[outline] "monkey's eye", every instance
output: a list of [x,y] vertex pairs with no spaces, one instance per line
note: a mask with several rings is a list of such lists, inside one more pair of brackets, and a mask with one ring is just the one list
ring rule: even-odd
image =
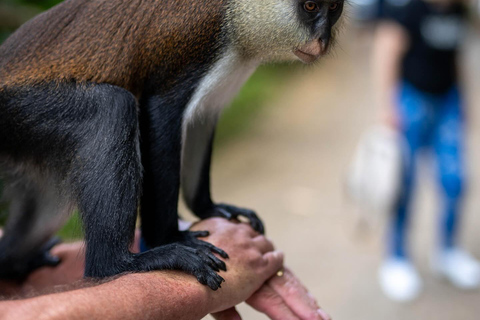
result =
[[330,11],[334,11],[339,7],[338,3],[334,2],[333,2],[329,4],[329,9]]
[[318,6],[315,2],[311,1],[306,1],[304,5],[304,10],[308,12],[315,12],[319,10]]

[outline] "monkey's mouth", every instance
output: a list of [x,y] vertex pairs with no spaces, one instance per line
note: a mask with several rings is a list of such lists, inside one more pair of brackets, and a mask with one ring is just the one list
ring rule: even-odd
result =
[[294,50],[294,53],[302,62],[307,63],[311,63],[315,61],[322,55],[324,51],[323,44],[318,40],[314,40]]

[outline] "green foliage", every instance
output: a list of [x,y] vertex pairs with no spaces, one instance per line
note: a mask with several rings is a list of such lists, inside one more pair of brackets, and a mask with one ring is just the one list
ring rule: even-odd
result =
[[63,239],[68,240],[73,240],[83,238],[83,232],[81,220],[79,215],[77,211],[73,215],[57,234],[57,235]]
[[1,43],[7,38],[10,33],[9,31],[3,30],[0,29],[0,43]]
[[260,67],[242,88],[238,95],[233,101],[230,107],[225,109],[220,119],[216,132],[216,142],[217,146],[221,145],[229,140],[245,131],[253,124],[256,117],[263,108],[266,102],[279,93],[279,88],[283,81],[295,67],[290,64],[282,65],[269,65]]
[[61,0],[11,0],[2,0],[2,3],[13,6],[26,6],[35,7],[42,10],[45,10],[63,1]]
[[61,0],[40,0],[42,1],[34,0],[0,0],[0,43],[12,32],[23,23],[39,13],[61,2]]

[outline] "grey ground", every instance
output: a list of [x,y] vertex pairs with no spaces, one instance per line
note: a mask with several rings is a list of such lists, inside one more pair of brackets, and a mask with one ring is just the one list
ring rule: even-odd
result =
[[[267,234],[286,254],[286,262],[316,296],[321,306],[337,320],[351,319],[360,320],[433,319],[440,320],[454,319],[467,320],[480,319],[480,291],[462,292],[430,273],[429,258],[435,240],[436,212],[434,187],[428,167],[424,172],[417,201],[411,240],[415,262],[424,281],[424,291],[417,301],[407,304],[400,304],[389,301],[381,292],[377,283],[377,269],[382,257],[384,237],[384,223],[378,223],[368,230],[358,231],[353,205],[345,198],[343,180],[349,160],[360,134],[379,119],[372,103],[372,87],[368,73],[370,42],[369,35],[347,28],[334,54],[313,69],[298,69],[285,84],[278,96],[272,97],[262,113],[254,120],[253,129],[223,148],[215,155],[213,167],[213,192],[215,199],[256,209],[266,222]],[[465,58],[469,113],[468,149],[470,174],[469,193],[466,200],[463,240],[464,245],[480,258],[480,169],[475,165],[480,159],[480,109],[478,105],[480,101],[480,59],[480,42],[471,37]],[[244,305],[239,308],[245,320],[267,319]]]

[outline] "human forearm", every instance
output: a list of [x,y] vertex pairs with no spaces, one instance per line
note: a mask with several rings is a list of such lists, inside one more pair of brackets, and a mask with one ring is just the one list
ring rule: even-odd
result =
[[179,272],[170,271],[139,274],[129,274],[101,285],[70,291],[41,296],[28,299],[13,301],[5,301],[0,304],[0,319],[74,319],[110,319],[114,320],[121,319],[162,319],[189,320],[200,319],[210,312],[210,289],[198,283],[194,277]]

